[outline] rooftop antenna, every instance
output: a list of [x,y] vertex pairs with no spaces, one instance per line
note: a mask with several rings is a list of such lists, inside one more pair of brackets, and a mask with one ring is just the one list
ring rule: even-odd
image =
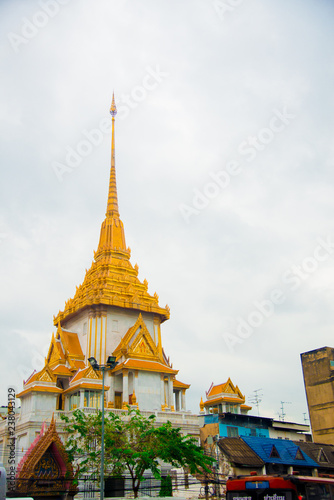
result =
[[250,399],[248,400],[252,403],[257,407],[257,413],[259,417],[259,406],[262,401],[263,393],[259,391],[262,391],[261,387],[260,389],[254,390],[253,392],[255,393],[253,397]]
[[285,420],[286,413],[284,411],[284,405],[287,404],[292,404],[291,402],[281,401],[281,413],[279,415],[279,421],[280,419],[283,423]]
[[303,414],[304,418],[304,422],[306,425],[308,420],[309,422],[309,418],[305,415],[307,415],[307,412],[304,412]]

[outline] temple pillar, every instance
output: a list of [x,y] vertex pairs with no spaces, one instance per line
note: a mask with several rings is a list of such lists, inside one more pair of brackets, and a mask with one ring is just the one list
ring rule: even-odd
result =
[[176,390],[174,394],[175,402],[175,409],[176,411],[180,411],[180,392],[178,389],[177,392]]
[[137,369],[134,373],[133,382],[133,390],[135,393],[137,401],[138,406],[139,405],[138,396],[138,371]]
[[85,404],[84,406],[84,390],[81,389],[80,392],[80,401],[79,406],[80,408],[84,408]]
[[162,410],[165,406],[165,387],[164,376],[165,375],[161,374],[161,408]]
[[108,406],[111,406],[113,409],[115,402],[115,375],[114,373],[110,373],[110,378],[109,382],[110,386],[108,393]]
[[173,397],[173,383],[172,376],[169,376],[168,381],[168,401],[169,399],[168,405],[172,411],[175,411]]
[[181,396],[181,409],[182,411],[186,411],[186,404],[185,391],[186,393],[185,389],[182,389]]
[[129,404],[129,400],[128,383],[128,371],[127,369],[123,369],[122,371],[123,377],[123,404]]

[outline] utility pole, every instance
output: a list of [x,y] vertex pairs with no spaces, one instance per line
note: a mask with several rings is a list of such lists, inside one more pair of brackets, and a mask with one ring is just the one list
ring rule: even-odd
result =
[[102,371],[102,384],[101,407],[102,418],[101,439],[101,458],[100,481],[100,500],[104,500],[104,390],[105,372],[108,371],[113,370],[118,363],[115,356],[109,356],[105,365],[101,364],[99,365],[94,357],[87,358],[94,371]]

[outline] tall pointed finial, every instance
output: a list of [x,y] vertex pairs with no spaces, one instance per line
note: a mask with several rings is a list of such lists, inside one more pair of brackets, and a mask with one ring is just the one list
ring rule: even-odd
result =
[[113,116],[111,117],[115,117],[117,113],[117,109],[115,104],[114,93],[113,91],[112,105],[111,103],[110,114]]
[[115,103],[114,92],[110,109],[110,113],[112,117],[112,130],[111,153],[111,159],[110,176],[108,197],[106,217],[101,226],[100,239],[98,248],[94,255],[94,260],[96,261],[105,257],[106,256],[105,252],[121,252],[122,255],[129,258],[129,250],[126,246],[123,223],[120,219],[118,208],[118,201],[116,181],[115,154],[115,137],[114,124],[117,111]]
[[118,218],[119,216],[118,206],[117,191],[116,182],[115,159],[115,138],[114,129],[115,117],[117,113],[117,109],[115,104],[114,93],[113,94],[112,103],[110,109],[110,113],[112,117],[112,133],[111,156],[111,164],[110,177],[109,188],[107,209],[106,216],[111,218],[115,216]]

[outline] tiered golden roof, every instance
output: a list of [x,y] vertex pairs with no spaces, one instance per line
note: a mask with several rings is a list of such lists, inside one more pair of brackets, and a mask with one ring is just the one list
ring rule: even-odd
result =
[[234,403],[240,405],[241,410],[249,410],[252,408],[245,404],[245,396],[241,392],[238,386],[233,384],[230,378],[226,381],[227,382],[216,385],[211,384],[210,388],[206,393],[207,400],[204,403],[202,397],[201,399],[200,406],[201,410],[205,407],[215,406],[222,403]]
[[54,324],[62,323],[80,310],[86,307],[99,304],[115,306],[154,313],[160,316],[162,322],[169,319],[170,313],[168,305],[164,308],[159,306],[157,293],[152,296],[147,292],[148,284],[145,279],[142,283],[138,278],[138,266],[130,264],[130,249],[126,247],[123,223],[120,219],[118,208],[118,202],[116,181],[114,123],[117,112],[113,95],[110,112],[112,116],[112,140],[110,177],[106,217],[101,226],[100,237],[98,248],[94,255],[94,260],[90,269],[86,273],[83,283],[77,288],[74,298],[68,300],[65,304],[64,312],[59,311],[54,320]]

